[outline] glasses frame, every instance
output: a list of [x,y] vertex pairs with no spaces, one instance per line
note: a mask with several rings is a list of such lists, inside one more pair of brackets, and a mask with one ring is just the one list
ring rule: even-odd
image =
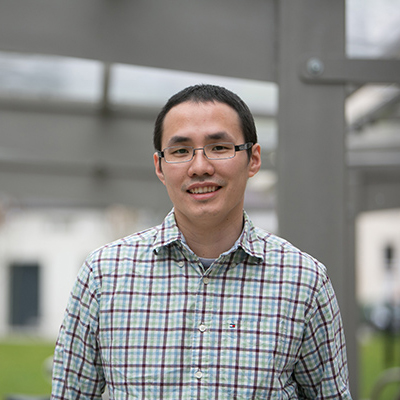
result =
[[[197,150],[202,150],[205,157],[209,160],[216,161],[221,160],[225,160],[235,158],[236,152],[250,149],[255,143],[249,142],[239,145],[235,145],[231,142],[218,142],[216,143],[212,143],[207,145],[203,147],[195,148],[191,146],[182,146],[186,148],[192,149],[192,155],[190,159],[182,161],[167,161],[164,154],[167,149],[177,147],[181,147],[179,146],[170,146],[165,148],[161,151],[157,151],[159,158],[164,158],[165,162],[171,164],[186,163],[192,161]],[[218,145],[221,144],[229,144],[234,145],[234,153],[231,157],[213,158],[209,158],[205,151],[205,147],[212,145]]]

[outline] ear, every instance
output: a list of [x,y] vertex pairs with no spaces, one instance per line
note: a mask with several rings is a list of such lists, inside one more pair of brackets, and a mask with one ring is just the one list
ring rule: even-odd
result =
[[155,172],[160,181],[165,185],[165,180],[163,172],[161,166],[161,158],[159,157],[157,152],[155,152],[153,156],[153,160],[155,169]]
[[249,161],[248,167],[248,171],[249,177],[253,176],[260,170],[261,166],[261,149],[260,145],[257,143],[253,145],[252,150],[252,154]]

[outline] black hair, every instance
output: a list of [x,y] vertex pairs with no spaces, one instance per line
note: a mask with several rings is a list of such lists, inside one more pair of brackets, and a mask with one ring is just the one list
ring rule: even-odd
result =
[[[171,97],[164,106],[158,115],[155,123],[153,135],[153,143],[156,150],[161,151],[162,136],[163,130],[163,123],[166,115],[172,108],[182,103],[187,102],[203,103],[210,102],[218,102],[226,104],[235,110],[238,114],[245,142],[257,143],[257,134],[253,116],[247,105],[238,95],[223,87],[207,84],[201,84],[188,87],[182,90]],[[249,158],[252,152],[251,148],[247,150]]]

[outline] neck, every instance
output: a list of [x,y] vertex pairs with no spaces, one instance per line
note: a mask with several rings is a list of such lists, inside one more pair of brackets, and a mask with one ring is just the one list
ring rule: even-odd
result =
[[219,221],[212,224],[208,223],[201,224],[203,223],[196,224],[191,221],[187,221],[176,216],[178,226],[185,238],[186,242],[191,249],[197,256],[207,258],[216,258],[224,252],[229,250],[234,244],[242,232],[243,226],[243,214],[242,214],[234,220]]

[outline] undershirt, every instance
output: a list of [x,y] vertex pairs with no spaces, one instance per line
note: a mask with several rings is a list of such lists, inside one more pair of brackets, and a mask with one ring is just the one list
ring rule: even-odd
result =
[[208,269],[215,260],[214,258],[207,258],[199,257],[200,260],[206,271]]

